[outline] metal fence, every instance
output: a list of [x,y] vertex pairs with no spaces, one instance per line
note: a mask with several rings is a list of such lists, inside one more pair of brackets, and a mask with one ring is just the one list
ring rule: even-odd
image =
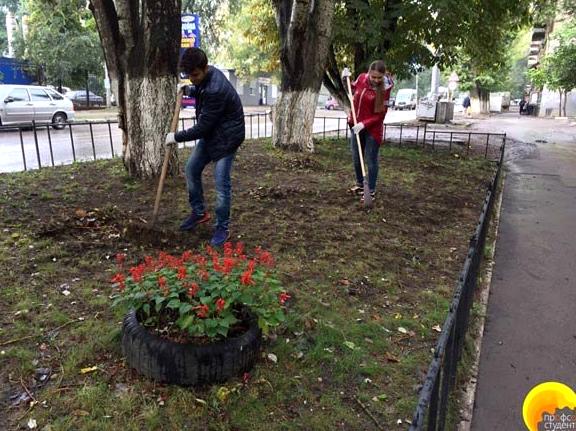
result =
[[[50,124],[33,124],[6,126],[0,126],[0,172],[19,171],[66,164],[75,162],[111,158],[122,153],[122,133],[116,121],[78,121],[65,124],[62,129],[53,129]],[[505,135],[433,128],[426,125],[384,124],[384,138],[387,143],[400,146],[424,147],[434,150],[445,149],[463,156],[474,155],[482,155],[487,158],[496,159],[505,140]],[[319,138],[347,138],[351,135],[345,117],[315,117],[313,125],[313,134]],[[273,123],[269,112],[245,114],[247,140],[271,137],[273,133]],[[179,125],[180,130],[191,127],[196,123],[196,118],[181,118]],[[193,142],[179,145],[180,147],[193,146]]]
[[469,324],[470,313],[478,280],[478,276],[491,215],[502,170],[506,140],[505,135],[497,165],[497,170],[486,195],[481,213],[474,234],[471,238],[468,251],[464,265],[459,277],[454,295],[431,361],[428,372],[420,392],[417,405],[409,431],[426,431],[445,430],[449,403],[456,380],[458,362],[461,357],[465,339]]

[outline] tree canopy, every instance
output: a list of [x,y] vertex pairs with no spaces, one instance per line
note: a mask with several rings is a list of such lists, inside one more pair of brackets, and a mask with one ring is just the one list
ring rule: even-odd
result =
[[91,12],[86,7],[86,3],[79,0],[60,0],[57,8],[50,0],[27,0],[21,4],[20,15],[26,15],[28,32],[25,36],[20,33],[15,43],[15,53],[17,57],[29,61],[34,65],[43,66],[46,81],[52,83],[63,82],[70,86],[79,86],[85,83],[86,72],[103,77],[103,61],[102,50]]

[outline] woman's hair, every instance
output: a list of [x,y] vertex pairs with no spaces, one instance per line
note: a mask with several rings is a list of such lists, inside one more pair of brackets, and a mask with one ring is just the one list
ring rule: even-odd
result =
[[193,47],[195,48],[189,48],[185,50],[180,60],[180,70],[184,72],[191,72],[197,69],[203,69],[208,65],[208,60],[206,55],[203,50]]
[[[385,108],[384,103],[385,105],[384,98],[384,81],[376,89],[376,95],[374,111],[375,113],[379,113],[383,112]],[[386,72],[386,67],[384,61],[380,60],[376,60],[371,63],[367,71],[376,71],[385,74]]]
[[386,73],[386,66],[383,60],[376,60],[371,63],[368,70],[370,71],[374,70],[379,72],[383,74]]

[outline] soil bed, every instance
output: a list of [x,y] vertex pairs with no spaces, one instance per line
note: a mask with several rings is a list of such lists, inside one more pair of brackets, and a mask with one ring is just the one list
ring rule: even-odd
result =
[[[260,245],[274,254],[280,278],[290,295],[287,325],[265,339],[262,358],[251,373],[223,385],[193,389],[159,385],[138,376],[123,363],[119,342],[122,312],[110,309],[110,279],[115,270],[113,255],[127,252],[129,265],[161,250],[173,253],[202,246],[211,238],[211,226],[201,226],[196,233],[180,233],[177,226],[189,211],[183,176],[167,180],[155,233],[141,228],[151,216],[157,183],[128,178],[119,160],[94,162],[18,174],[0,175],[0,351],[0,383],[2,410],[0,429],[17,429],[33,419],[52,430],[87,429],[111,430],[172,429],[211,430],[368,430],[378,426],[386,430],[406,429],[437,337],[482,204],[495,165],[478,158],[469,160],[442,152],[407,149],[382,148],[380,182],[374,210],[364,212],[358,198],[345,192],[354,183],[349,152],[344,140],[317,142],[318,153],[313,155],[281,153],[264,141],[247,141],[240,150],[233,171],[233,241],[243,241],[249,249]],[[210,209],[215,201],[211,166],[205,174],[205,194]]]

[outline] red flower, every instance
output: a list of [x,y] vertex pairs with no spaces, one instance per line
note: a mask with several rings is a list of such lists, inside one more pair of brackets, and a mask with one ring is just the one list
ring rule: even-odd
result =
[[140,264],[135,267],[130,268],[129,272],[130,271],[133,281],[137,283],[141,281],[146,268],[145,268],[144,264]]
[[145,256],[144,261],[145,261],[145,265],[146,267],[151,269],[153,268],[155,263],[153,258],[150,256]]
[[192,298],[198,293],[199,289],[199,285],[196,283],[188,283],[184,285],[186,286],[188,290],[187,291],[188,296]]
[[279,296],[279,301],[281,305],[284,305],[286,301],[290,299],[291,297],[288,293],[284,292],[281,292]]
[[260,263],[269,267],[275,266],[274,265],[274,259],[271,253],[267,251],[264,251],[260,254],[259,259]]
[[256,264],[256,261],[253,259],[251,259],[248,263],[247,267],[247,271],[253,272],[255,268]]
[[125,288],[125,276],[121,273],[117,273],[112,277],[111,282],[114,283],[118,284],[118,287],[120,291],[123,291]]
[[214,257],[213,255],[212,261],[214,270],[218,272],[224,272],[224,268],[220,263],[219,257],[216,254]]
[[252,271],[247,270],[243,272],[240,278],[240,280],[241,284],[246,285],[248,285],[253,284],[252,275]]
[[192,259],[193,255],[191,251],[189,250],[187,250],[183,252],[181,257],[182,261],[189,261]]
[[223,260],[223,270],[222,272],[226,274],[229,274],[235,265],[236,261],[234,258],[230,257],[225,257]]
[[224,308],[226,304],[225,300],[221,298],[219,298],[216,302],[216,308],[218,313],[220,313]]
[[206,318],[209,311],[209,307],[205,304],[197,307],[196,306],[197,311],[196,313],[199,318]]
[[124,263],[126,259],[126,254],[122,253],[117,253],[115,257],[116,263],[120,266],[122,266]]
[[224,249],[224,256],[226,257],[230,257],[233,255],[234,251],[233,246],[231,242],[226,242],[223,247]]
[[240,242],[239,241],[236,245],[234,253],[239,256],[243,255],[244,249],[244,243]]
[[251,376],[250,375],[248,372],[244,372],[243,377],[242,375],[242,380],[244,384],[247,384],[249,381]]
[[179,266],[177,277],[180,280],[182,280],[186,278],[187,272],[186,267],[182,266],[180,268]]
[[158,284],[160,288],[162,288],[166,287],[166,285],[167,281],[165,277],[161,276],[159,276],[158,279]]

